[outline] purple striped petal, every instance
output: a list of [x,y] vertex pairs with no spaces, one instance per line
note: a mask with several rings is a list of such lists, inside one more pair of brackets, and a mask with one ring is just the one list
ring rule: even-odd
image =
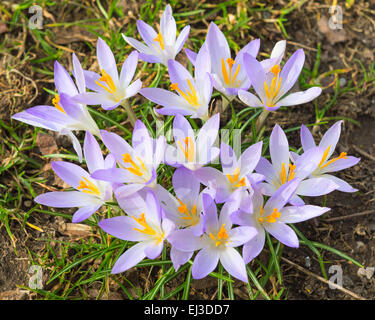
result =
[[279,220],[280,221],[286,223],[296,223],[308,220],[314,218],[323,214],[330,210],[330,208],[316,206],[310,205],[306,205],[302,206],[298,206],[300,207],[292,206],[284,207],[280,212],[281,216]]
[[65,208],[87,206],[92,206],[93,204],[97,205],[98,199],[91,195],[77,191],[68,191],[64,192],[49,192],[38,196],[33,200],[36,202],[43,205],[48,206],[59,208]]
[[116,262],[111,271],[112,274],[115,274],[123,272],[133,267],[143,260],[146,257],[145,250],[148,244],[144,242],[140,242],[129,249],[123,254],[122,254]]
[[72,218],[72,222],[74,223],[78,223],[83,221],[90,217],[93,214],[103,205],[101,204],[97,205],[91,206],[86,206],[79,209],[75,212]]
[[203,249],[199,251],[195,258],[192,268],[192,277],[195,279],[201,279],[205,277],[215,269],[219,261],[219,251],[216,250],[212,251],[207,248],[203,248]]
[[290,227],[283,223],[279,222],[274,222],[276,223],[269,223],[265,224],[265,229],[274,237],[282,243],[287,246],[297,248],[299,247],[299,241],[297,236],[294,231]]
[[220,261],[222,264],[225,270],[234,277],[242,281],[247,283],[248,282],[246,269],[245,263],[242,257],[237,251],[236,249],[229,247],[224,250],[220,252]]

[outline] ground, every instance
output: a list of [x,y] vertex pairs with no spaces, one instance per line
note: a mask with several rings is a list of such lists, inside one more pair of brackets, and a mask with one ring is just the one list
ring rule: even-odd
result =
[[[114,258],[107,254],[93,254],[93,249],[102,250],[103,237],[95,226],[71,224],[71,210],[48,210],[35,204],[32,200],[37,194],[66,187],[62,181],[54,176],[50,166],[51,154],[71,154],[70,141],[53,133],[22,124],[10,119],[12,114],[36,105],[51,104],[53,86],[53,61],[57,60],[71,71],[71,53],[75,52],[85,68],[97,69],[95,50],[97,36],[104,37],[122,60],[131,50],[121,39],[121,32],[128,32],[136,37],[135,21],[139,18],[157,22],[166,2],[122,1],[103,2],[81,1],[49,2],[40,0],[35,2],[43,8],[43,26],[41,30],[28,28],[30,1],[3,1],[0,5],[1,21],[0,70],[0,189],[0,299],[125,299],[147,293],[165,270],[158,267],[140,267],[127,271],[122,277],[106,276],[108,272],[104,267]],[[180,31],[184,24],[190,24],[192,28],[186,47],[197,50],[204,39],[209,22],[214,20],[225,33],[233,50],[237,51],[251,39],[261,38],[260,58],[268,57],[276,40],[287,39],[287,57],[300,48],[304,49],[306,60],[298,86],[321,85],[323,94],[312,103],[278,110],[268,117],[264,136],[268,137],[275,123],[285,128],[297,128],[302,124],[314,124],[314,136],[317,142],[335,120],[344,119],[338,150],[360,158],[359,164],[337,174],[360,191],[350,194],[336,191],[322,198],[309,199],[309,203],[331,207],[330,211],[322,217],[295,225],[308,240],[326,245],[347,255],[369,270],[369,276],[363,275],[356,264],[333,252],[323,249],[318,250],[328,278],[336,274],[334,265],[342,268],[343,286],[346,290],[330,289],[324,279],[317,254],[304,244],[297,249],[279,246],[282,283],[278,283],[276,271],[266,278],[258,263],[268,264],[270,254],[267,250],[249,266],[265,284],[264,288],[269,297],[285,299],[375,299],[375,277],[371,275],[371,268],[375,267],[375,120],[375,63],[375,1],[334,1],[341,7],[332,13],[342,13],[331,18],[332,1],[278,1],[276,5],[269,1],[252,2],[238,1],[203,1],[171,2]],[[192,281],[188,299],[217,299],[219,280],[209,277],[204,280]],[[30,290],[29,280],[35,274],[29,269],[34,263],[43,267],[43,290]],[[178,289],[186,274],[187,268],[163,287],[164,296]],[[235,299],[249,299],[248,286],[235,281],[232,290]],[[156,70],[146,67],[138,75],[146,86],[156,77]],[[299,129],[288,132],[289,143],[296,148],[300,148]],[[124,126],[130,127],[121,111],[117,111],[115,120]],[[137,97],[134,102],[135,107],[145,102],[142,97]],[[177,59],[187,65],[185,54],[181,52]],[[232,298],[224,286],[222,298]],[[234,109],[239,110],[244,107],[235,100]],[[229,113],[222,115],[222,123],[229,119]],[[220,96],[214,100],[213,108],[220,103]],[[252,285],[251,293],[258,290]],[[264,299],[258,293],[256,299]]]

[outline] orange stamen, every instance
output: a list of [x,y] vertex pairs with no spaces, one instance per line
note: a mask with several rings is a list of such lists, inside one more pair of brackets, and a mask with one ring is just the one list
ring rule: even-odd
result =
[[83,176],[81,181],[80,179],[77,189],[82,191],[82,192],[95,195],[100,196],[101,194],[97,186],[91,181],[84,177]]
[[66,113],[63,108],[59,105],[60,100],[59,95],[55,95],[55,96],[52,100],[52,104],[60,111],[66,114]]
[[[108,92],[112,94],[114,94],[117,90],[117,89],[110,75],[109,76],[103,68],[101,71],[102,72],[102,76],[99,78],[99,81],[96,80],[95,79],[95,83],[104,89]],[[105,83],[108,87],[105,86],[99,82],[100,80],[101,81]]]

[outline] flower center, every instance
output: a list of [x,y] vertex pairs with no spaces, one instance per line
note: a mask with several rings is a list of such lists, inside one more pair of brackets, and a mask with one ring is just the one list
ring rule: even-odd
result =
[[292,180],[294,178],[295,174],[295,172],[296,166],[289,163],[289,175],[287,180],[287,175],[285,167],[285,163],[282,163],[282,167],[280,172],[281,184],[285,184],[288,181]]
[[280,218],[281,214],[277,209],[278,208],[274,208],[273,212],[269,215],[267,217],[263,217],[264,213],[263,206],[261,206],[260,209],[260,215],[258,219],[259,222],[262,223],[266,221],[266,222],[271,223],[275,223],[277,220],[277,218]]
[[[239,72],[240,68],[240,64],[239,63],[234,74],[232,78],[232,69],[235,62],[233,59],[229,58],[227,60],[228,68],[228,72],[227,70],[224,59],[222,58],[221,57],[221,62],[222,72],[223,78],[227,86],[233,86],[234,84],[234,82]],[[237,81],[236,85],[238,86],[240,83],[240,81]]]
[[83,176],[81,181],[80,179],[79,185],[77,188],[77,189],[82,191],[82,192],[94,195],[96,195],[100,198],[101,194],[97,186],[91,181],[84,177]]
[[197,215],[197,206],[194,204],[190,211],[189,210],[186,204],[184,204],[178,197],[177,199],[180,205],[178,208],[179,213],[180,211],[181,216],[180,218],[186,223],[190,226],[192,226],[196,225],[199,221],[199,215]]
[[240,169],[237,167],[235,170],[233,175],[229,175],[229,174],[226,175],[229,181],[233,186],[237,188],[242,187],[246,185],[245,177],[244,177],[239,181],[238,181],[239,179]]
[[188,84],[191,91],[191,93],[188,89],[186,93],[181,90],[178,86],[178,83],[172,83],[170,86],[171,90],[174,90],[178,92],[191,106],[195,108],[198,107],[198,99],[196,91],[194,87],[189,79],[187,79]]
[[155,237],[158,243],[159,243],[164,240],[164,233],[162,232],[157,233],[154,229],[150,227],[145,218],[145,216],[143,212],[138,219],[137,217],[131,216],[136,222],[144,228],[143,230],[136,228],[134,228],[132,229],[141,233],[149,235]]
[[332,159],[324,164],[324,162],[325,162],[329,152],[331,146],[329,145],[325,151],[321,160],[318,166],[321,170],[322,169],[340,159],[347,159],[347,153],[345,152],[341,152],[339,156],[335,158]]
[[163,37],[160,32],[159,32],[157,36],[154,40],[154,41],[158,42],[162,50],[164,50],[165,46],[164,48],[164,41]]
[[217,247],[220,245],[224,245],[228,242],[228,238],[229,236],[226,231],[225,226],[225,224],[223,224],[220,229],[216,236],[211,233],[209,235],[210,238],[215,241],[215,246]]
[[61,106],[60,104],[59,106],[60,99],[59,95],[55,95],[55,96],[52,100],[52,104],[60,111],[66,114],[66,113],[62,107]]
[[[181,150],[184,154],[188,162],[193,162],[195,157],[195,151],[193,139],[190,137],[185,137],[187,138],[180,140],[182,141],[177,141],[177,143]],[[184,143],[185,145],[185,146],[183,145]],[[186,149],[185,147],[186,145]]]
[[[101,71],[102,72],[102,76],[99,79],[99,80],[100,81],[95,80],[95,83],[107,91],[108,93],[113,94],[117,91],[117,89],[110,75],[109,76],[103,68]],[[104,82],[106,85],[106,86],[99,82],[99,81]]]
[[136,175],[140,177],[144,176],[147,172],[147,170],[144,163],[140,157],[136,157],[140,165],[140,166],[136,163],[134,161],[129,153],[125,153],[127,154],[123,154],[123,159],[124,163],[130,164],[130,166],[125,168],[127,170]]
[[271,71],[274,75],[273,79],[272,79],[270,87],[268,85],[266,81],[264,83],[264,87],[267,99],[266,98],[266,103],[267,107],[271,108],[274,107],[277,101],[276,98],[279,92],[281,85],[282,79],[279,75],[280,71],[280,66],[276,65],[271,68]]

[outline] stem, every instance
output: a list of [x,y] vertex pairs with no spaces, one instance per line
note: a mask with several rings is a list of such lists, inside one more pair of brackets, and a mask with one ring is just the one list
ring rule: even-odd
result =
[[256,128],[256,133],[258,134],[264,126],[265,125],[265,121],[268,116],[270,112],[267,110],[263,110],[259,117],[258,118],[255,126]]
[[130,105],[128,101],[129,100],[124,100],[122,104],[125,109],[128,116],[130,122],[133,128],[134,128],[135,123],[137,120],[137,119],[136,115],[134,111]]

